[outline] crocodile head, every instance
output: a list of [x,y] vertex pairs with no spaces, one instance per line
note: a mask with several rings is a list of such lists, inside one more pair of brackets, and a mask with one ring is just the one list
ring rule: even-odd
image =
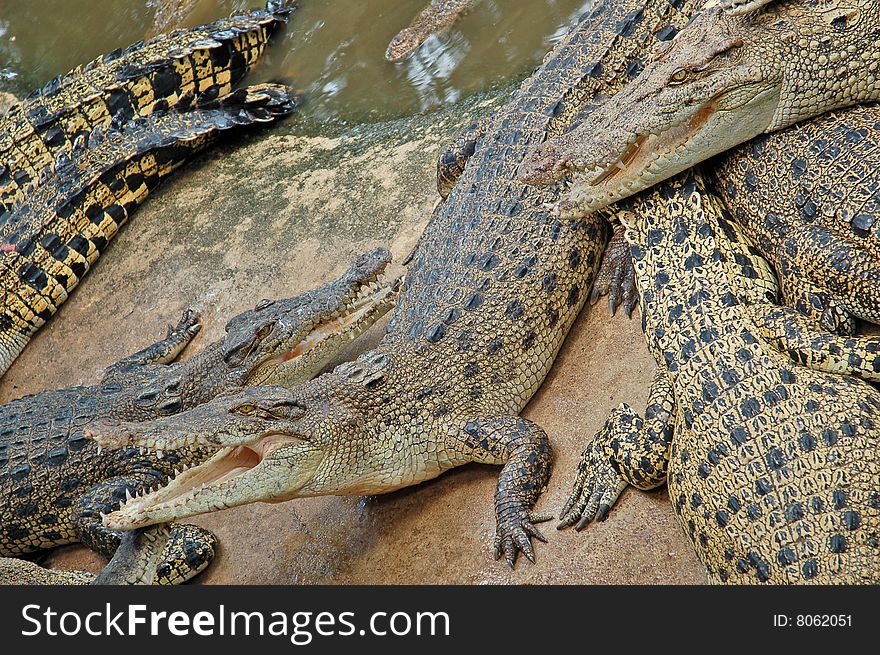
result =
[[398,62],[403,60],[412,55],[421,45],[425,39],[425,34],[421,31],[408,27],[397,34],[390,42],[384,55],[386,60],[392,62]]
[[381,247],[361,255],[342,276],[324,285],[290,298],[275,301],[263,300],[256,307],[237,316],[228,322],[224,338],[210,345],[186,361],[169,366],[153,367],[147,376],[136,375],[126,380],[123,389],[109,411],[111,415],[132,420],[141,420],[180,412],[184,405],[191,406],[225,392],[249,385],[268,384],[296,384],[312,378],[350,343],[390,310],[396,299],[399,280],[387,284],[384,273],[391,254]]
[[539,144],[527,154],[519,169],[520,180],[532,185],[571,183],[571,190],[561,198],[557,210],[562,216],[575,217],[590,213],[647,188],[771,128],[779,108],[785,68],[785,47],[772,45],[780,36],[760,23],[764,16],[733,16],[717,7],[701,11],[687,27],[658,51],[639,77],[598,107],[572,131]]
[[398,283],[389,284],[384,281],[384,271],[392,256],[386,249],[377,248],[360,256],[342,276],[322,286],[289,299],[261,302],[252,310],[242,313],[229,321],[221,347],[223,360],[229,369],[239,371],[247,385],[276,384],[294,384],[313,377],[346,345],[373,324],[393,306]]
[[[211,401],[175,415],[138,423],[103,419],[90,424],[84,434],[104,448],[113,449],[134,446],[152,451],[187,448],[202,448],[216,451],[207,461],[179,473],[160,489],[132,499],[103,520],[107,527],[126,530],[254,502],[280,502],[295,498],[332,494],[374,494],[397,488],[389,471],[398,465],[391,452],[377,451],[375,439],[365,438],[366,433],[379,430],[367,418],[384,392],[381,387],[381,360],[366,369],[354,361],[293,388],[274,386],[247,387],[236,393],[218,396]],[[389,470],[381,472],[382,466],[365,464],[380,456]],[[380,360],[385,356],[367,352],[366,356]]]

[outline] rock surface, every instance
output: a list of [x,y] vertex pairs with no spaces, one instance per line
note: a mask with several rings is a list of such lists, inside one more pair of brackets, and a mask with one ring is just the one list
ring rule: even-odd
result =
[[[152,341],[189,306],[201,307],[204,329],[187,352],[193,352],[222,334],[226,319],[264,297],[282,297],[315,286],[344,270],[355,255],[376,245],[388,245],[399,263],[413,248],[438,198],[434,186],[434,162],[439,149],[464,125],[509,94],[502,92],[493,98],[476,98],[444,112],[371,126],[312,126],[295,118],[267,132],[227,142],[182,170],[141,208],[57,316],[36,337],[0,383],[0,402],[48,388],[98,381],[102,368]],[[216,533],[222,543],[219,557],[198,582],[283,584],[316,583],[705,583],[705,574],[675,517],[665,491],[626,491],[607,521],[578,533],[541,525],[550,543],[536,545],[537,565],[521,559],[513,572],[490,556],[495,523],[491,504],[499,468],[469,465],[417,486],[374,498],[333,497],[246,506],[193,519]],[[546,428],[555,450],[554,475],[537,509],[556,512],[566,498],[583,446],[622,400],[642,410],[653,368],[636,320],[611,318],[602,303],[583,312],[542,388],[523,414]],[[103,560],[80,546],[72,546],[53,552],[48,564],[59,568],[99,570]],[[342,356],[347,359],[378,341],[385,326],[384,320]]]

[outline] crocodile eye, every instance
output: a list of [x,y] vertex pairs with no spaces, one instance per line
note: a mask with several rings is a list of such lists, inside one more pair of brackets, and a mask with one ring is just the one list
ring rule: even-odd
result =
[[274,325],[270,324],[263,327],[258,330],[256,334],[257,338],[262,339],[268,336],[272,330],[273,326]]
[[687,79],[688,75],[688,71],[684,69],[680,69],[671,76],[670,81],[672,83],[679,83],[683,82]]
[[249,415],[253,413],[256,409],[254,405],[250,404],[246,404],[238,407],[233,410],[237,413],[245,415]]

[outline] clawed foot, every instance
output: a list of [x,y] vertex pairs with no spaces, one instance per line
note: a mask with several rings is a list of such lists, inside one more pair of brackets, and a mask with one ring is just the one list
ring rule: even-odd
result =
[[494,559],[499,560],[503,554],[509,567],[513,569],[518,553],[520,551],[534,564],[535,558],[531,542],[532,536],[545,544],[547,540],[533,524],[550,520],[554,518],[552,514],[531,513],[519,503],[499,510],[494,547]]
[[593,520],[602,521],[606,518],[609,511],[628,484],[613,467],[597,438],[584,451],[578,470],[572,493],[560,513],[560,522],[556,529],[561,529],[575,525],[575,530],[580,530]]
[[198,313],[192,309],[186,309],[181,318],[176,326],[168,326],[166,339],[170,339],[176,335],[188,335],[190,338],[199,332],[201,326]]
[[639,297],[635,279],[635,271],[629,246],[624,237],[625,228],[619,223],[615,223],[613,235],[605,251],[602,262],[591,292],[590,303],[595,304],[601,296],[608,296],[609,311],[613,316],[616,312],[617,308],[622,306],[627,317],[631,318]]

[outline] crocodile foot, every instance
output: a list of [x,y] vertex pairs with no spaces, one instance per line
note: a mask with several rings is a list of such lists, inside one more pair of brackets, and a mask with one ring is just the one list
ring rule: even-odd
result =
[[500,501],[496,504],[498,508],[496,534],[494,542],[494,559],[499,560],[503,554],[509,567],[513,569],[519,550],[534,564],[535,558],[531,542],[532,537],[546,543],[547,539],[533,524],[550,520],[554,517],[550,514],[530,513],[527,507],[521,502],[514,500],[506,504]]
[[602,432],[584,450],[571,495],[560,513],[560,522],[556,529],[561,529],[574,525],[577,530],[581,530],[593,520],[602,521],[606,518],[609,510],[626,487],[627,483],[611,463],[603,446]]
[[609,311],[613,316],[618,308],[622,306],[627,317],[631,318],[634,309],[638,301],[639,295],[635,282],[635,271],[629,246],[624,237],[625,229],[621,223],[615,222],[613,226],[613,235],[606,248],[602,263],[594,283],[590,299],[590,304],[595,304],[601,296],[608,296]]

